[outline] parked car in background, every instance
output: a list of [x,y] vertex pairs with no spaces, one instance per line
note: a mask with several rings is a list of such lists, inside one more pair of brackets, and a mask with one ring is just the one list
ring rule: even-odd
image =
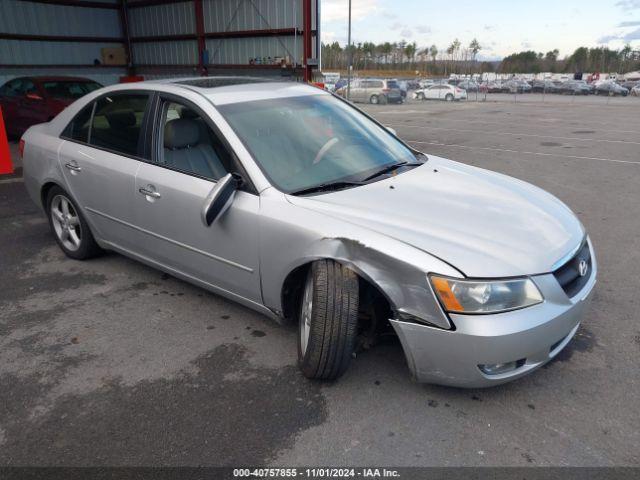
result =
[[[585,315],[597,277],[597,261],[584,225],[563,202],[541,189],[518,179],[417,151],[379,123],[324,90],[293,82],[262,83],[253,79],[214,77],[112,86],[89,94],[49,122],[31,127],[23,137],[24,184],[30,197],[47,217],[53,237],[66,256],[82,261],[110,249],[232,300],[280,322],[297,325],[297,364],[306,378],[334,380],[346,372],[358,346],[382,332],[396,331],[412,373],[419,381],[474,388],[494,386],[525,376],[553,359],[571,342]],[[203,327],[199,323],[181,341],[187,342]]]
[[428,79],[424,80],[420,80],[418,83],[419,84],[416,90],[421,89],[427,88],[437,83],[439,83],[432,79]]
[[624,96],[628,96],[629,90],[623,87],[612,81],[608,81],[606,82],[602,82],[596,85],[594,93],[597,95],[604,95],[617,96],[617,95]]
[[14,137],[19,136],[31,126],[37,124],[49,121],[74,101],[89,93],[102,87],[99,83],[89,79],[76,77],[24,77],[16,78],[5,83],[0,89],[0,105],[2,109],[8,136]]
[[548,93],[558,93],[561,89],[562,84],[560,82],[556,82],[549,79],[543,80],[534,80],[531,85],[532,92],[543,93],[541,92]]
[[408,91],[408,83],[405,81],[398,81],[394,80],[397,84],[400,89],[403,100],[406,99]]
[[594,87],[583,80],[569,80],[560,85],[559,90],[560,93],[574,95],[588,95],[594,92]]
[[529,93],[533,90],[530,84],[524,80],[518,79],[512,79],[503,83],[503,87],[505,87],[509,93]]
[[626,80],[628,81],[621,82],[620,85],[621,86],[628,89],[630,91],[635,87],[639,85],[640,85],[640,81],[636,80]]
[[458,83],[457,87],[462,89],[468,92],[475,92],[479,91],[479,84],[476,82],[472,80],[465,80],[459,83]]
[[[356,79],[351,82],[349,96],[349,100],[353,102],[360,103],[382,104],[389,103],[402,103],[403,99],[398,83],[394,80],[370,79]],[[347,98],[347,86],[344,86],[335,92],[343,97]]]
[[502,82],[498,81],[491,81],[489,82],[485,82],[480,85],[479,91],[483,93],[504,93],[509,92],[507,88],[503,86]]
[[445,84],[436,84],[424,89],[420,89],[413,93],[413,97],[418,100],[435,100],[450,101],[467,99],[467,93],[465,90],[453,85]]

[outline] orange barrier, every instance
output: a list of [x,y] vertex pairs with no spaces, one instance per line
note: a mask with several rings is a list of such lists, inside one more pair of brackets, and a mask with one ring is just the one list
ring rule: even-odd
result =
[[3,118],[2,110],[0,106],[0,174],[10,174],[14,173],[13,164],[11,158],[9,146]]

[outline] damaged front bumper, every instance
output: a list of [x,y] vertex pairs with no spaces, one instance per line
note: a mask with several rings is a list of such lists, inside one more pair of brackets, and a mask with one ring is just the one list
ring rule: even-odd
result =
[[[567,345],[575,334],[589,302],[596,279],[595,263],[591,278],[578,294],[569,299],[552,274],[531,277],[538,286],[545,299],[542,304],[514,311],[490,315],[449,315],[456,329],[447,330],[395,319],[390,320],[401,341],[412,374],[418,381],[423,382],[470,388],[486,387],[501,384],[526,375],[551,360]],[[508,364],[512,367],[507,371],[489,376],[481,370],[482,365]]]

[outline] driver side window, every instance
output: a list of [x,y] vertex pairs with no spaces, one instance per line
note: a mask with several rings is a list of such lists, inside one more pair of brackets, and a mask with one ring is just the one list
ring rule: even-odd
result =
[[158,163],[170,168],[209,179],[218,180],[231,171],[232,160],[227,150],[199,113],[186,105],[170,101],[165,101],[162,110],[161,146],[159,153]]

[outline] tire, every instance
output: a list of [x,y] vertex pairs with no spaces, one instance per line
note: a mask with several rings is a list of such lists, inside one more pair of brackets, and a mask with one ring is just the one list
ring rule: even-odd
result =
[[372,95],[369,100],[369,103],[372,104],[376,105],[379,104],[379,99],[378,95]]
[[313,263],[308,273],[300,302],[298,314],[298,365],[303,374],[309,379],[333,380],[341,376],[348,367],[354,350],[356,337],[359,295],[357,275],[351,270],[331,260],[321,260]]
[[418,93],[417,96],[417,100],[424,101],[425,99],[424,93]]
[[452,102],[454,100],[454,96],[451,94],[447,94],[445,97],[445,101],[450,102]]
[[101,248],[96,243],[88,224],[72,198],[62,188],[55,186],[49,190],[46,200],[46,210],[51,230],[59,246],[68,257],[79,260],[85,260],[96,256],[102,252]]

